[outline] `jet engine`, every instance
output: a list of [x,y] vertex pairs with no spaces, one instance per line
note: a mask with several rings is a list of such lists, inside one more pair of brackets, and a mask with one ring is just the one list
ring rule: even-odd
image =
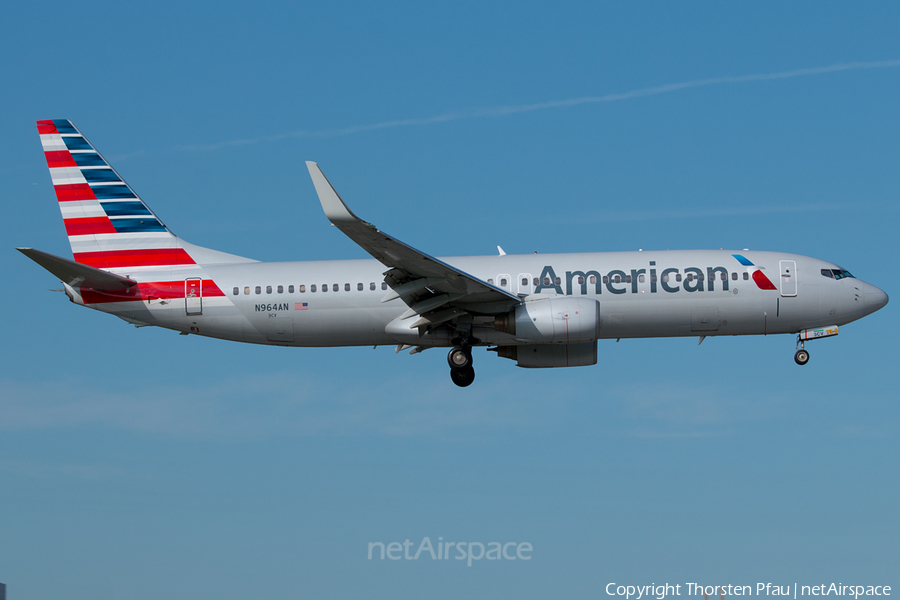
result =
[[515,336],[517,341],[534,344],[565,344],[595,341],[599,338],[601,323],[599,303],[595,299],[567,297],[551,297],[531,300],[517,306],[511,311],[495,318],[495,330]]

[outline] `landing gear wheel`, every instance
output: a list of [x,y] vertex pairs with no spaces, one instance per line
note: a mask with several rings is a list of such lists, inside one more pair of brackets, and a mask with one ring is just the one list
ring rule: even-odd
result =
[[451,369],[450,373],[452,382],[460,387],[467,387],[474,381],[475,375],[474,367],[469,366],[463,368]]
[[460,369],[471,368],[472,364],[472,360],[471,351],[467,348],[458,346],[453,348],[452,348],[448,354],[448,363],[451,369]]
[[809,360],[810,356],[807,350],[801,349],[795,353],[794,361],[799,365],[805,365]]

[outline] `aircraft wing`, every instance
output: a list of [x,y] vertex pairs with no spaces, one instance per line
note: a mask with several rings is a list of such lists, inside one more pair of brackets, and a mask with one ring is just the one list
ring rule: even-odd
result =
[[401,298],[415,314],[424,316],[412,326],[427,326],[451,320],[465,313],[485,315],[503,313],[522,301],[518,297],[418,250],[384,233],[371,224],[364,221],[351,212],[315,162],[307,161],[307,166],[325,214],[334,225],[389,269],[384,276],[391,290],[382,302]]
[[18,248],[16,249],[57,277],[63,282],[73,287],[85,287],[100,290],[119,290],[128,288],[137,284],[134,280],[44,252],[30,248]]

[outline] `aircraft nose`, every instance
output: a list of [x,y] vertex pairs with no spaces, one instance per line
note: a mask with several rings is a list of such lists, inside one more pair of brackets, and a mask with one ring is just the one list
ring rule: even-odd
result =
[[867,310],[871,312],[875,312],[883,307],[887,304],[889,299],[886,293],[882,290],[869,284],[864,291],[864,303]]

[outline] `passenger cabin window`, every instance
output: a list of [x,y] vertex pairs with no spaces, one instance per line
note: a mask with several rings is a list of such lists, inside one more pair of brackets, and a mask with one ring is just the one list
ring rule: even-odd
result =
[[614,278],[614,282],[617,283],[621,283],[621,277],[620,275],[616,275]]
[[261,294],[262,292],[261,286],[256,286],[255,289],[255,293],[257,294]]
[[602,283],[605,284],[609,284],[610,280],[608,276],[603,276],[602,279]]
[[289,285],[288,288],[288,293],[294,294],[294,285]]
[[630,275],[626,275],[625,279],[626,283],[631,283],[632,281],[632,276]]
[[686,279],[688,282],[692,282],[694,279],[694,275],[693,273],[689,273],[686,275]]
[[640,274],[638,277],[638,281],[641,283],[644,283],[645,281],[645,276],[644,274]]
[[597,280],[597,278],[595,275],[591,275],[589,279],[589,283],[592,284],[596,284]]
[[298,291],[301,293],[305,293],[306,291],[306,286],[304,285],[299,285],[298,287]]
[[720,281],[724,281],[723,282],[727,280],[727,274],[723,272],[721,272],[720,275]]
[[738,273],[736,272],[732,272],[731,277],[732,280],[736,281],[738,278]]
[[522,277],[521,284],[523,287],[527,287],[528,285],[528,280],[527,278],[523,278]]
[[252,289],[248,286],[247,286],[245,287],[244,288],[244,293],[245,295],[249,295],[250,293],[250,289]]
[[545,286],[549,286],[551,285],[551,281],[549,277],[545,277],[544,280],[544,284]]
[[344,290],[348,292],[350,291],[351,287],[349,283],[345,283],[344,286]]
[[494,280],[491,278],[490,277],[487,281],[487,283],[492,285],[494,284]]
[[662,281],[667,283],[669,280],[669,275],[670,274],[666,273],[661,276]]
[[561,283],[561,278],[557,276],[557,277],[554,278],[554,284],[556,285],[560,285]]
[[266,287],[266,292],[267,294],[271,294],[273,290],[271,285]]
[[682,280],[682,274],[678,273],[676,273],[675,278],[676,282],[681,282]]
[[233,295],[237,296],[238,294],[239,296],[239,289],[238,287],[234,287],[233,290]]
[[339,291],[339,284],[335,284],[337,283],[333,284],[332,289],[335,292]]
[[501,278],[500,280],[500,284],[503,288],[504,287],[508,285],[508,280],[505,278]]
[[284,289],[282,285],[278,285],[280,286],[277,286],[277,293],[281,294],[282,292],[283,294]]
[[316,284],[311,284],[310,288],[310,292],[314,294],[317,290],[317,288]]
[[388,289],[387,283],[386,282],[382,282],[381,287],[382,290],[385,291]]
[[749,280],[749,273],[745,272],[743,274],[743,280]]
[[376,285],[374,282],[370,282],[370,289],[371,291],[375,291],[376,289]]
[[[538,277],[534,277],[533,280],[533,284],[535,287],[539,286],[539,283],[540,281]],[[523,279],[523,285],[527,285],[527,283],[524,283],[525,279],[524,281]]]
[[322,287],[322,292],[327,292],[328,290],[328,284],[324,284],[320,287]]
[[651,282],[653,283],[657,283],[658,279],[658,276],[655,274],[651,274],[650,279]]

